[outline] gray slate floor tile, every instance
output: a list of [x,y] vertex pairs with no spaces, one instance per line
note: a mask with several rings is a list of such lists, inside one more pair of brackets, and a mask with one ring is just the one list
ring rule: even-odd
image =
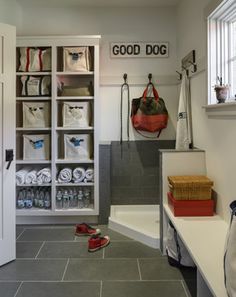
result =
[[25,280],[36,281],[41,281],[43,280],[48,281],[52,281],[61,280],[67,261],[65,260],[17,260],[10,263],[0,268],[0,280],[27,281]]
[[94,259],[82,260],[84,259],[79,260],[71,259],[69,263],[64,279],[67,280],[86,280],[90,281],[99,280],[139,280],[139,275],[138,268],[136,259]]
[[6,283],[4,282],[0,282],[0,297],[14,297],[15,294],[17,290],[20,285],[20,283],[18,282],[10,282]]
[[100,282],[96,282],[78,283],[70,282],[66,283],[60,282],[47,283],[43,282],[40,283],[34,282],[30,283],[24,283],[18,292],[17,297],[54,297],[100,297]]
[[41,246],[42,246],[42,242],[16,242],[16,258],[35,258]]
[[19,235],[24,231],[24,227],[18,226],[16,226],[16,237],[17,239]]
[[25,230],[21,236],[19,237],[17,241],[69,241],[74,240],[74,230],[71,226],[67,228],[31,228],[25,229]]
[[42,249],[41,250],[38,256],[38,258],[102,258],[103,254],[103,250],[100,250],[95,253],[89,253],[88,250],[88,246],[87,242],[46,242]]
[[161,255],[160,250],[151,248],[138,242],[134,241],[129,241],[131,242],[113,242],[106,248],[105,253],[105,258],[148,258],[161,257]]
[[102,297],[159,297],[186,297],[186,295],[182,285],[180,281],[170,281],[162,282],[164,281],[152,282],[145,282],[139,281],[141,282],[103,282],[102,291]]
[[142,280],[182,280],[183,278],[182,274],[181,273],[178,268],[173,267],[169,265],[166,257],[159,257],[161,258],[151,259],[139,259],[140,268]]

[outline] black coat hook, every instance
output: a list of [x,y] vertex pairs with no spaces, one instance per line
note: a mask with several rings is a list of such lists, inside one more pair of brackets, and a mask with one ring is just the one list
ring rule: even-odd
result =
[[181,73],[177,71],[175,72],[179,74],[179,78],[177,79],[182,80],[182,73]]
[[189,76],[189,70],[183,66],[182,65],[182,69],[186,71],[186,75]]
[[193,66],[193,72],[191,69],[192,74],[193,73],[197,72],[197,65],[191,61],[189,61],[187,62]]
[[148,76],[149,82],[150,84],[152,80],[152,74],[150,72]]

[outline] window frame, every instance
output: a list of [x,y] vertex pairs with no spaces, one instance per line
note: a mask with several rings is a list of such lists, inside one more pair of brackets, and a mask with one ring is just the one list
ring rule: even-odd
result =
[[[208,33],[208,105],[216,104],[217,102],[215,94],[214,87],[217,83],[217,77],[221,77],[223,84],[227,84],[232,87],[229,88],[229,94],[228,98],[226,102],[231,102],[235,100],[235,96],[236,90],[236,83],[233,84],[232,78],[233,76],[232,65],[231,67],[233,61],[236,61],[236,52],[234,57],[232,57],[232,44],[233,32],[232,27],[234,22],[236,22],[236,4],[235,0],[227,0],[220,4],[208,17],[207,20],[208,25],[207,29]],[[234,93],[233,91],[233,86],[234,87]]]

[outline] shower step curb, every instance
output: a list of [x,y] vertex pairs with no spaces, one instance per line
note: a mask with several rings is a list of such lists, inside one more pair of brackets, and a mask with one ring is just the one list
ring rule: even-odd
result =
[[109,222],[108,227],[112,230],[121,233],[121,234],[131,238],[153,248],[158,249],[160,248],[160,242],[159,227],[159,223],[157,226],[157,231],[156,236],[152,236],[151,234],[145,234],[145,231],[140,229],[132,224],[128,224],[127,222],[122,222],[122,218],[117,218],[115,212],[114,207],[120,207],[118,206],[111,206],[111,215],[109,218]]

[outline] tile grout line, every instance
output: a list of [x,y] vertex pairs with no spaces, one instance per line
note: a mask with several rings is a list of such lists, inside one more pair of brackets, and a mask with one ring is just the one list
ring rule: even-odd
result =
[[186,295],[186,297],[189,297],[189,295],[186,288],[183,280],[179,281],[181,282],[183,288]]
[[103,281],[101,281],[100,284],[100,297],[102,297],[102,291],[103,285]]
[[24,233],[26,229],[24,228],[22,232],[17,236],[16,241],[18,240],[20,236]]
[[[59,280],[23,280],[25,281],[19,280],[1,280],[0,283],[14,283],[18,282],[27,283],[55,283],[62,282]],[[99,283],[102,281],[98,280],[92,280],[92,281],[88,279],[89,280],[64,280],[63,283],[89,283],[93,282],[95,283]],[[181,280],[171,279],[165,279],[163,280],[142,280],[142,282],[158,282],[156,283],[165,282],[177,282],[177,283],[181,282]],[[140,280],[133,279],[129,280],[124,280],[120,279],[118,280],[106,280],[106,282],[118,282],[116,283],[123,282],[127,283],[134,282],[140,282]],[[187,297],[189,297],[188,295]]]
[[142,281],[141,271],[140,266],[139,259],[137,259],[137,264],[140,278],[140,281]]
[[16,297],[23,283],[23,281],[22,281],[17,289],[16,293],[15,293],[14,297]]
[[38,253],[36,254],[35,258],[36,260],[39,255],[42,249],[46,242],[44,240],[40,248],[39,249]]
[[63,273],[61,282],[65,281],[64,280],[65,275],[69,264],[70,259],[68,258],[65,268],[64,272]]

